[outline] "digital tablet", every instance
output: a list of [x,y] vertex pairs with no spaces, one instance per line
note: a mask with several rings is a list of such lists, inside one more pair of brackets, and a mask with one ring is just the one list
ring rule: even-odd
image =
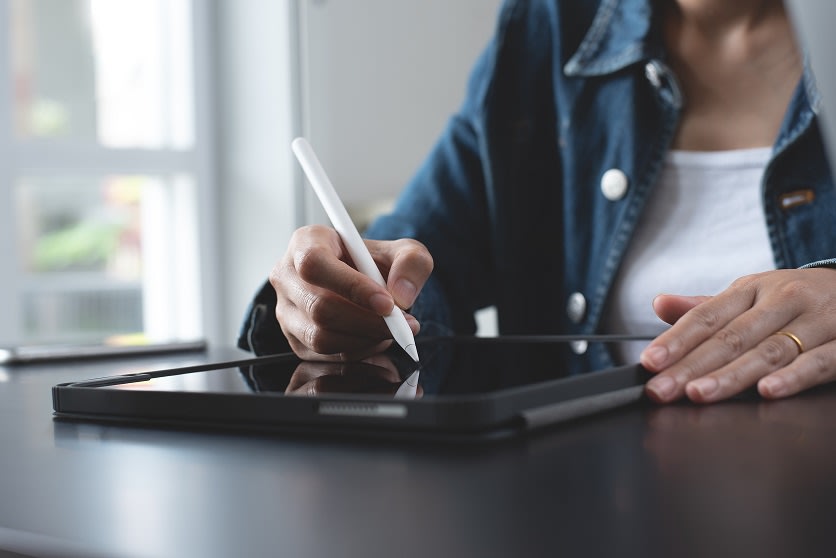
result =
[[362,361],[345,363],[304,361],[289,353],[228,362],[130,374],[60,384],[53,387],[53,407],[58,419],[112,421],[144,425],[332,434],[355,434],[368,436],[444,440],[501,438],[640,401],[643,397],[643,385],[651,375],[637,364],[570,376],[566,363],[573,343],[608,343],[608,338],[528,337],[442,337],[417,340],[421,363],[416,364],[398,349]]

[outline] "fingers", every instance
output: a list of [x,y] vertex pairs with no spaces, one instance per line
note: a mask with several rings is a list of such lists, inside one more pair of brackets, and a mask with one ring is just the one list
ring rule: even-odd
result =
[[771,399],[775,399],[789,396],[818,385],[836,380],[836,341],[831,341],[800,355],[788,365],[782,369],[761,379],[757,385],[759,393],[764,397]]
[[[421,243],[409,240],[386,242],[369,241],[370,251],[384,276],[388,276],[399,291],[393,295],[383,286],[354,269],[338,235],[333,229],[313,225],[295,231],[285,255],[272,270],[270,281],[277,295],[276,317],[294,352],[302,358],[327,358],[333,360],[351,360],[360,359],[385,349],[390,343],[391,334],[381,317],[390,313],[395,305],[394,300],[411,305],[432,270],[432,259]],[[405,314],[414,334],[420,328],[414,317]]]
[[[693,361],[691,375],[696,376],[709,371],[732,353],[738,352],[752,344],[746,336],[756,337],[743,322],[731,325],[731,321],[753,308],[757,291],[751,284],[738,283],[737,287],[728,289],[710,301],[696,306],[676,321],[673,326],[654,340],[641,354],[641,363],[650,370],[658,372],[679,361],[694,350],[699,351],[689,360]],[[767,334],[775,330],[768,324],[759,323],[750,317],[749,322],[753,322],[759,327],[766,327]],[[686,376],[684,370],[678,377]],[[784,325],[786,321],[777,325]]]
[[[315,359],[326,357],[330,360],[356,360],[384,350],[388,347],[391,334],[382,318],[372,311],[362,308],[330,291],[298,281],[291,286],[292,278],[281,283],[286,296],[277,298],[276,313],[278,321],[294,352],[302,358]],[[407,314],[407,320],[413,333],[417,333],[420,328],[415,318]]]
[[[836,306],[836,295],[833,288],[834,270],[782,270],[747,277],[735,282],[729,289],[710,299],[688,300],[684,297],[658,297],[653,306],[661,316],[673,317],[674,325],[650,344],[641,355],[641,363],[649,370],[659,374],[646,384],[649,396],[659,402],[669,402],[685,396],[696,402],[706,403],[727,398],[756,385],[762,396],[772,398],[783,397],[833,379],[836,360],[836,319],[831,317]],[[676,313],[684,308],[685,312],[677,318]],[[801,339],[801,347],[794,339]]]
[[[394,301],[385,288],[352,267],[348,256],[336,231],[323,227],[306,227],[294,233],[288,253],[285,258],[289,275],[297,275],[303,285],[313,285],[319,287],[321,291],[330,291],[362,308],[365,308],[379,315],[385,315],[392,311]],[[302,288],[295,293],[299,299],[309,298],[308,289]],[[293,282],[298,286],[300,282]]]
[[[381,332],[377,335],[359,330],[345,332],[318,326],[315,322],[310,321],[302,315],[299,319],[281,319],[280,326],[294,353],[304,360],[331,361],[356,361],[384,351],[392,344],[391,334],[387,328],[383,327]],[[414,317],[407,315],[407,321],[416,335],[420,327]],[[376,332],[379,327],[372,325]],[[376,318],[382,322],[381,317]]]
[[335,231],[321,227],[309,227],[297,231],[293,245],[292,263],[300,278],[307,283],[329,290],[362,307],[369,309],[382,316],[390,313],[395,302],[401,309],[410,307],[432,271],[433,260],[426,248],[420,243],[411,239],[401,239],[393,241],[366,240],[368,249],[387,281],[387,287],[380,286],[373,280],[351,267],[349,258],[343,250],[341,242]]
[[730,397],[755,384],[766,374],[770,374],[789,365],[800,356],[798,348],[790,338],[782,335],[772,334],[733,361],[711,373],[688,382],[685,387],[686,394],[691,400],[702,403],[708,403]]
[[699,304],[711,298],[707,296],[685,296],[665,294],[661,294],[654,299],[652,304],[654,311],[660,319],[669,324],[673,324],[687,312]]

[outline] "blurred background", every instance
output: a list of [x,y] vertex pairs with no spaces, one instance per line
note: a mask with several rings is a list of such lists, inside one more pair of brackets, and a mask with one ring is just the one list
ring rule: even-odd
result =
[[109,342],[139,343],[205,339],[211,344],[232,345],[248,301],[283,252],[293,229],[308,222],[327,222],[292,159],[288,144],[297,135],[307,135],[360,227],[385,208],[416,169],[462,98],[469,70],[492,34],[501,0],[0,0],[0,24],[6,31],[0,47],[0,167],[0,254],[1,345]]

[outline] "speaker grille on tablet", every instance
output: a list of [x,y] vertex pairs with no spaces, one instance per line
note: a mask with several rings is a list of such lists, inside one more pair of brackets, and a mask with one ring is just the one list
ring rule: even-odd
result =
[[397,418],[405,418],[407,414],[407,410],[406,406],[401,404],[379,403],[362,403],[340,402],[320,402],[318,408],[318,414],[323,415],[352,416]]

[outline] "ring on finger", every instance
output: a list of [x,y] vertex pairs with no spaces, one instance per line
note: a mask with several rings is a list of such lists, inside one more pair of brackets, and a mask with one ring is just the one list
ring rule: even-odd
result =
[[803,353],[805,349],[803,344],[799,337],[788,331],[782,330],[776,332],[775,335],[782,335],[787,337],[791,339],[794,343],[798,349],[799,354]]

